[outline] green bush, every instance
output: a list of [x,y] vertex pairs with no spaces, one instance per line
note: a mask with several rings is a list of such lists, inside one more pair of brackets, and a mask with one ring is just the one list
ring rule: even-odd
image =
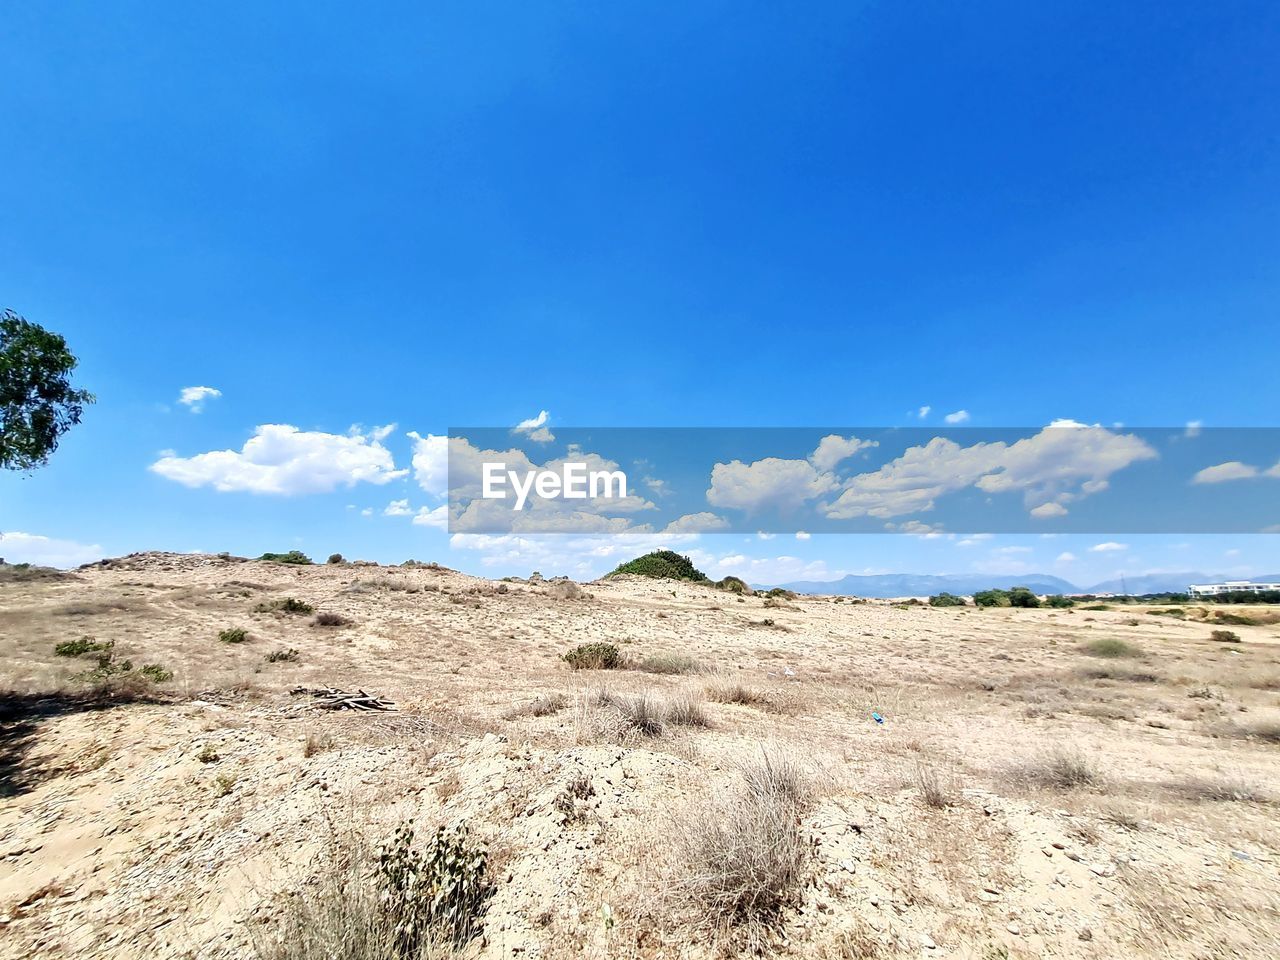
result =
[[1210,639],[1217,642],[1238,643],[1242,642],[1240,637],[1236,633],[1226,630],[1212,630]]
[[973,596],[974,604],[978,607],[1008,607],[1012,606],[1009,592],[997,589],[976,592]]
[[258,559],[266,561],[289,564],[309,565],[312,564],[312,560],[299,550],[292,550],[286,553],[265,553]]
[[622,661],[621,653],[616,645],[603,642],[594,642],[579,645],[561,657],[573,670],[588,669],[614,669],[620,666]]
[[1009,602],[1010,606],[1020,608],[1037,608],[1041,605],[1038,597],[1028,588],[1024,586],[1018,586],[1012,588],[1008,593]]
[[173,679],[174,675],[172,671],[159,664],[145,664],[138,672],[152,682],[157,684],[169,682]]
[[1075,602],[1072,598],[1062,595],[1051,595],[1046,597],[1045,603],[1048,607],[1061,609],[1075,607]]
[[764,593],[765,597],[772,599],[780,599],[793,600],[797,598],[797,594],[790,590],[780,587],[774,587]]
[[947,592],[929,597],[929,604],[934,607],[944,607],[965,606],[966,602],[963,598]]
[[238,627],[231,627],[223,630],[219,632],[218,638],[221,642],[234,644],[243,643],[249,638],[247,632],[244,628]]
[[734,576],[727,576],[715,583],[716,588],[733,593],[741,595],[750,595],[754,592],[744,580]]
[[709,578],[695,567],[689,558],[669,550],[660,550],[645,555],[619,565],[610,575],[631,574],[662,579],[670,579],[697,582],[709,582]]
[[1124,640],[1116,638],[1100,638],[1083,645],[1082,650],[1090,655],[1105,658],[1137,657],[1142,653],[1140,649]]
[[309,604],[291,597],[260,603],[254,608],[256,612],[277,612],[304,615],[312,613],[314,608]]
[[484,846],[470,842],[465,824],[452,830],[441,826],[421,854],[413,849],[413,829],[407,825],[398,829],[391,840],[378,854],[377,874],[383,905],[394,924],[398,942],[396,956],[408,958],[426,955],[423,948],[441,939],[459,948],[472,940],[480,930],[487,903],[495,888],[488,875],[487,853]]
[[299,651],[293,648],[270,651],[265,656],[265,661],[269,663],[286,662],[297,662],[300,657]]
[[112,650],[115,641],[97,642],[92,637],[86,636],[79,639],[62,642],[55,646],[55,655],[63,657],[77,657],[89,653],[95,653]]
[[333,565],[341,564],[345,562],[341,553],[333,553],[327,558],[327,563]]

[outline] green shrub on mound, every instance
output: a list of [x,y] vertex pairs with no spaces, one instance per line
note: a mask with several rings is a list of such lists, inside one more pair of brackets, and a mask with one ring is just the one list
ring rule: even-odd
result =
[[309,565],[312,564],[312,560],[299,550],[292,550],[286,553],[265,553],[258,559],[266,561],[289,564]]
[[709,578],[694,566],[689,558],[669,550],[658,550],[619,565],[610,575],[631,574],[662,579],[671,579],[698,582],[709,582]]
[[614,669],[620,666],[622,658],[618,647],[612,644],[603,642],[593,642],[579,645],[561,657],[573,670],[586,669]]
[[934,607],[943,607],[966,606],[966,602],[962,597],[946,592],[929,597],[929,604]]
[[754,592],[747,583],[740,578],[729,575],[715,583],[716,588],[726,591],[741,595],[752,595]]

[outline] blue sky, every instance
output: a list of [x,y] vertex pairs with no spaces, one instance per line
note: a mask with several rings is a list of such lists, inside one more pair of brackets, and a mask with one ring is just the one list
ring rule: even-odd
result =
[[[44,471],[0,478],[0,554],[71,557],[145,549],[288,550],[396,561],[411,556],[493,573],[602,571],[641,542],[451,544],[447,532],[412,520],[434,504],[413,470],[414,439],[459,424],[514,425],[547,409],[552,424],[602,426],[932,425],[962,410],[971,426],[1042,426],[1056,419],[1141,425],[1271,426],[1279,395],[1274,337],[1280,278],[1280,9],[1274,4],[1137,4],[1085,10],[1076,4],[838,4],[796,13],[766,4],[610,5],[386,5],[357,15],[347,4],[231,5],[74,4],[16,6],[0,24],[8,81],[0,87],[0,302],[66,335],[82,361],[79,379],[101,398]],[[816,536],[800,542],[703,535],[682,545],[718,568],[834,574],[867,570],[966,571],[980,564],[1047,569],[1067,552],[1081,582],[1139,568],[1276,573],[1280,552],[1275,536],[1149,538],[1095,553],[1098,542],[1002,537],[959,548],[959,538]],[[241,449],[262,425],[288,425],[316,445],[277,494],[186,486],[148,468],[163,457]],[[219,390],[196,411],[180,394],[199,385]]]

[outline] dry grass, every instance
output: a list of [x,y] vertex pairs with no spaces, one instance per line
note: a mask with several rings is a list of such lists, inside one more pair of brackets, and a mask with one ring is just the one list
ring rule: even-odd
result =
[[1118,638],[1098,638],[1081,645],[1081,651],[1089,655],[1102,658],[1129,658],[1141,656],[1143,651],[1135,645]]
[[1095,763],[1079,749],[1059,745],[1050,751],[1027,759],[1013,771],[1016,780],[1036,786],[1060,790],[1067,790],[1100,785],[1103,779]]
[[698,661],[689,656],[673,654],[655,654],[627,663],[632,669],[655,674],[680,675],[699,672],[700,668]]
[[1168,783],[1167,788],[1175,797],[1195,802],[1209,801],[1216,802],[1269,803],[1269,797],[1257,784],[1241,775],[1214,774],[1212,775],[1189,775]]
[[784,754],[766,752],[760,759],[744,765],[740,784],[711,801],[693,804],[675,819],[669,841],[671,909],[685,922],[705,933],[746,950],[759,951],[770,941],[782,912],[797,900],[808,869],[810,849],[801,821],[811,799],[811,790],[795,760]]
[[914,771],[914,780],[916,789],[927,806],[936,809],[943,809],[956,805],[960,800],[962,793],[962,786],[959,778],[952,770],[940,771],[937,766],[917,760]]
[[534,717],[542,717],[555,714],[564,709],[569,704],[569,697],[563,693],[555,693],[544,695],[539,695],[531,702],[515,706],[508,710],[504,715],[506,719],[511,720],[529,716]]

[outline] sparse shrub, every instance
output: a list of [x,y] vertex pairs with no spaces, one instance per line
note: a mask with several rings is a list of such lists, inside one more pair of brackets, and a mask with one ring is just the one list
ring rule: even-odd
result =
[[929,604],[934,607],[945,607],[966,606],[966,602],[962,597],[946,592],[942,592],[929,598]]
[[217,797],[223,797],[229,795],[232,791],[236,782],[236,776],[226,773],[220,773],[214,779],[213,783],[214,795]]
[[95,667],[74,676],[75,681],[87,683],[108,683],[134,671],[131,660],[118,658],[114,652],[114,641],[101,646],[97,653]]
[[800,823],[808,802],[807,786],[793,777],[788,765],[766,755],[765,761],[745,767],[742,785],[708,802],[691,806],[677,822],[671,838],[672,865],[671,890],[679,899],[679,907],[709,933],[726,935],[751,952],[760,952],[784,910],[796,901],[803,886],[810,849]]
[[237,644],[248,641],[248,635],[246,629],[239,627],[233,627],[224,629],[218,633],[218,638],[222,643]]
[[690,656],[677,654],[656,654],[648,656],[633,664],[634,668],[645,672],[659,674],[687,674],[697,672],[699,668],[698,662]]
[[1210,639],[1217,642],[1232,643],[1238,643],[1242,642],[1240,637],[1236,633],[1226,630],[1213,630],[1210,635]]
[[158,684],[165,683],[171,681],[174,676],[173,671],[160,664],[153,663],[143,665],[138,672],[152,682]]
[[309,604],[291,597],[259,603],[255,608],[255,612],[274,612],[303,615],[312,613],[314,608]]
[[1169,784],[1171,791],[1182,798],[1194,801],[1233,802],[1250,803],[1266,803],[1269,799],[1265,792],[1254,783],[1239,776],[1224,775],[1208,776],[1197,776],[1193,775]]
[[1070,597],[1060,594],[1058,595],[1048,595],[1045,600],[1045,605],[1051,608],[1060,609],[1073,608],[1077,602]]
[[98,642],[92,637],[86,636],[79,639],[66,641],[57,644],[54,649],[55,655],[63,657],[77,657],[89,653],[109,651],[114,647],[114,641]]
[[1135,657],[1140,656],[1142,651],[1134,645],[1124,640],[1117,638],[1099,638],[1082,645],[1081,650],[1089,655],[1104,658],[1112,658]]
[[1100,603],[1088,605],[1081,608],[1083,610],[1092,612],[1105,611],[1109,611],[1113,609],[1111,605]]
[[622,658],[619,649],[614,644],[602,642],[594,642],[579,645],[561,657],[573,670],[590,669],[616,669],[622,664]]
[[740,578],[731,575],[723,578],[714,584],[716,588],[725,591],[740,595],[752,595],[754,592],[746,582]]
[[297,662],[300,658],[299,650],[292,648],[271,651],[266,654],[264,658],[266,662],[270,663],[287,662]]
[[794,592],[785,588],[779,587],[774,587],[765,592],[765,597],[772,599],[795,600],[798,595]]
[[304,758],[308,758],[334,748],[335,743],[333,737],[326,733],[321,733],[311,730],[304,741],[303,752]]
[[1024,778],[1037,785],[1059,789],[1070,789],[1100,784],[1102,779],[1095,765],[1083,753],[1076,749],[1059,746],[1046,755],[1031,760],[1022,769]]
[[350,625],[351,621],[347,618],[339,614],[332,612],[321,612],[315,616],[311,622],[314,626],[323,627],[341,627]]
[[958,802],[960,793],[959,784],[954,774],[944,775],[934,766],[918,761],[914,773],[916,787],[927,806],[937,809],[943,809],[954,805]]
[[265,553],[258,559],[265,561],[287,564],[308,565],[312,564],[312,560],[299,550],[292,550],[285,553]]
[[377,879],[385,910],[394,924],[398,950],[395,956],[412,957],[420,955],[423,945],[438,939],[460,947],[477,935],[494,886],[489,878],[487,853],[484,846],[469,840],[466,825],[454,829],[440,828],[421,853],[413,849],[413,829],[408,826],[401,827],[378,854]]
[[709,578],[694,566],[689,558],[669,550],[658,550],[621,564],[609,575],[631,574],[655,578],[681,580],[696,582],[709,582]]
[[686,691],[678,694],[667,700],[665,704],[664,719],[668,725],[681,727],[708,727],[709,723],[701,699]]
[[975,606],[984,608],[995,607],[1008,607],[1012,606],[1008,592],[1000,589],[992,589],[976,592],[973,596]]
[[584,593],[578,584],[570,580],[562,580],[552,583],[546,590],[547,595],[558,600],[577,600],[583,598]]
[[345,562],[342,554],[338,553],[333,553],[328,558],[326,562],[331,565],[337,565]]
[[195,757],[200,762],[206,764],[215,763],[220,760],[220,756],[216,748],[210,743],[206,743]]
[[568,696],[562,693],[555,693],[547,695],[540,695],[529,703],[516,706],[507,711],[505,715],[506,719],[515,719],[525,716],[541,717],[554,714],[565,708],[568,704]]

